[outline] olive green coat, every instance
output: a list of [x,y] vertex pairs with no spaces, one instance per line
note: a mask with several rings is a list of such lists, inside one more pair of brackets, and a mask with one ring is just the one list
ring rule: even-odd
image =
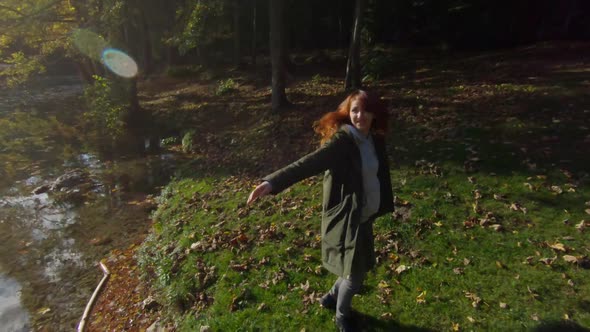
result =
[[377,217],[393,210],[393,197],[388,162],[385,149],[385,143],[382,137],[373,134],[373,139],[379,162],[378,177],[380,184],[380,206],[378,212],[367,222],[361,226],[360,219],[363,199],[362,164],[360,153],[352,136],[346,127],[342,127],[333,137],[320,148],[289,165],[267,176],[263,180],[270,182],[272,186],[272,194],[277,194],[295,183],[324,171],[321,233],[322,237],[322,258],[324,267],[338,276],[346,277],[354,273],[364,273],[375,265],[374,238],[372,230],[372,221]]

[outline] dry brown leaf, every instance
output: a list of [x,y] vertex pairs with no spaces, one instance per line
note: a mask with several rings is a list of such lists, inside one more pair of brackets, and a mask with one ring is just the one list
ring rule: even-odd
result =
[[578,262],[578,258],[572,255],[565,255],[561,258],[563,258],[563,260],[569,263],[572,263],[577,264]]
[[505,309],[508,307],[506,303],[500,302],[499,305],[500,308]]
[[580,223],[575,226],[576,229],[580,231],[583,231],[586,227],[586,221],[584,220],[583,219]]
[[556,260],[557,256],[556,256],[552,258],[542,258],[538,260],[543,263],[548,266],[552,265],[555,260]]
[[401,265],[399,266],[395,269],[395,271],[398,275],[410,269],[411,268],[405,265]]
[[390,319],[394,316],[390,313],[383,313],[380,317],[383,319]]
[[424,290],[416,297],[416,301],[418,304],[422,304],[426,303],[426,298],[427,292],[428,291]]
[[556,243],[549,245],[549,247],[555,250],[561,251],[563,252],[567,252],[567,249],[564,244],[557,242]]
[[482,198],[482,194],[480,190],[478,189],[477,189],[472,192],[474,196],[475,200],[478,200]]
[[506,197],[504,196],[506,195],[494,194],[493,195],[494,200],[502,201],[505,200]]
[[499,232],[503,231],[503,226],[499,224],[493,224],[488,227],[494,230],[494,231]]

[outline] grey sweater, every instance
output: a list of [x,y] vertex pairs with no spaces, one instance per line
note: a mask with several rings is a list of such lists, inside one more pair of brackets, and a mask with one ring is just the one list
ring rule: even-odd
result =
[[353,134],[354,140],[360,152],[362,163],[362,176],[364,192],[364,199],[361,215],[361,222],[365,222],[374,214],[378,211],[380,204],[380,184],[377,175],[379,167],[379,163],[371,135],[365,136],[354,127],[350,125],[346,125],[351,133]]

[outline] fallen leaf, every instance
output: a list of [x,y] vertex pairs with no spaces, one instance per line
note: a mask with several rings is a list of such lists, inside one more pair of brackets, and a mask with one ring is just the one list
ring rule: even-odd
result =
[[571,263],[577,264],[578,262],[578,258],[574,256],[570,255],[565,255],[562,257],[566,262]]
[[469,316],[467,316],[467,320],[472,323],[476,322],[475,321],[475,319],[473,317]]
[[562,252],[566,252],[567,250],[565,246],[561,243],[557,242],[555,244],[549,245],[549,247],[555,250],[562,251]]
[[588,214],[590,214],[590,209],[585,209],[585,212]]
[[551,187],[551,191],[552,191],[558,194],[562,194],[563,192],[562,188],[558,186],[554,186],[556,185],[552,186]]
[[47,307],[44,307],[40,309],[36,312],[40,315],[43,315],[47,313],[51,312],[51,309]]
[[427,292],[428,291],[424,290],[416,297],[416,301],[418,304],[422,304],[426,303],[426,298]]
[[494,201],[495,200],[501,201],[505,200],[506,197],[503,195],[497,194],[493,194]]
[[460,331],[460,325],[457,323],[452,323],[452,331]]
[[453,271],[455,274],[460,275],[464,274],[464,269],[462,268],[454,268]]
[[482,198],[481,190],[477,189],[473,191],[473,193],[475,200],[478,200]]
[[465,292],[465,297],[471,300],[472,300],[472,305],[474,308],[478,308],[482,300],[480,297],[473,293],[467,292]]
[[575,226],[576,229],[580,231],[583,231],[586,227],[586,221],[584,220],[583,219],[580,223]]
[[551,258],[542,258],[538,260],[543,263],[544,263],[544,264],[549,266],[553,264],[553,263],[557,257],[556,255],[555,257]]
[[494,230],[494,231],[499,232],[503,231],[503,226],[499,224],[493,224],[488,227]]
[[382,280],[378,283],[378,287],[382,289],[388,288],[390,287],[388,283],[386,281]]
[[468,265],[470,264],[470,260],[468,258],[464,258],[463,263],[466,267]]
[[506,303],[500,302],[499,305],[500,308],[505,309],[508,307]]
[[401,265],[399,266],[395,269],[395,271],[398,275],[410,269],[411,268],[405,265]]

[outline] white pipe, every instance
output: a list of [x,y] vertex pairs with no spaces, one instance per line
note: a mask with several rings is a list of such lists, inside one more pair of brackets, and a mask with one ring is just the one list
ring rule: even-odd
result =
[[83,332],[91,309],[98,295],[104,284],[109,277],[110,273],[106,266],[100,261],[100,266],[103,271],[103,277],[97,286],[95,290],[86,307],[83,315],[78,327],[77,332]]

